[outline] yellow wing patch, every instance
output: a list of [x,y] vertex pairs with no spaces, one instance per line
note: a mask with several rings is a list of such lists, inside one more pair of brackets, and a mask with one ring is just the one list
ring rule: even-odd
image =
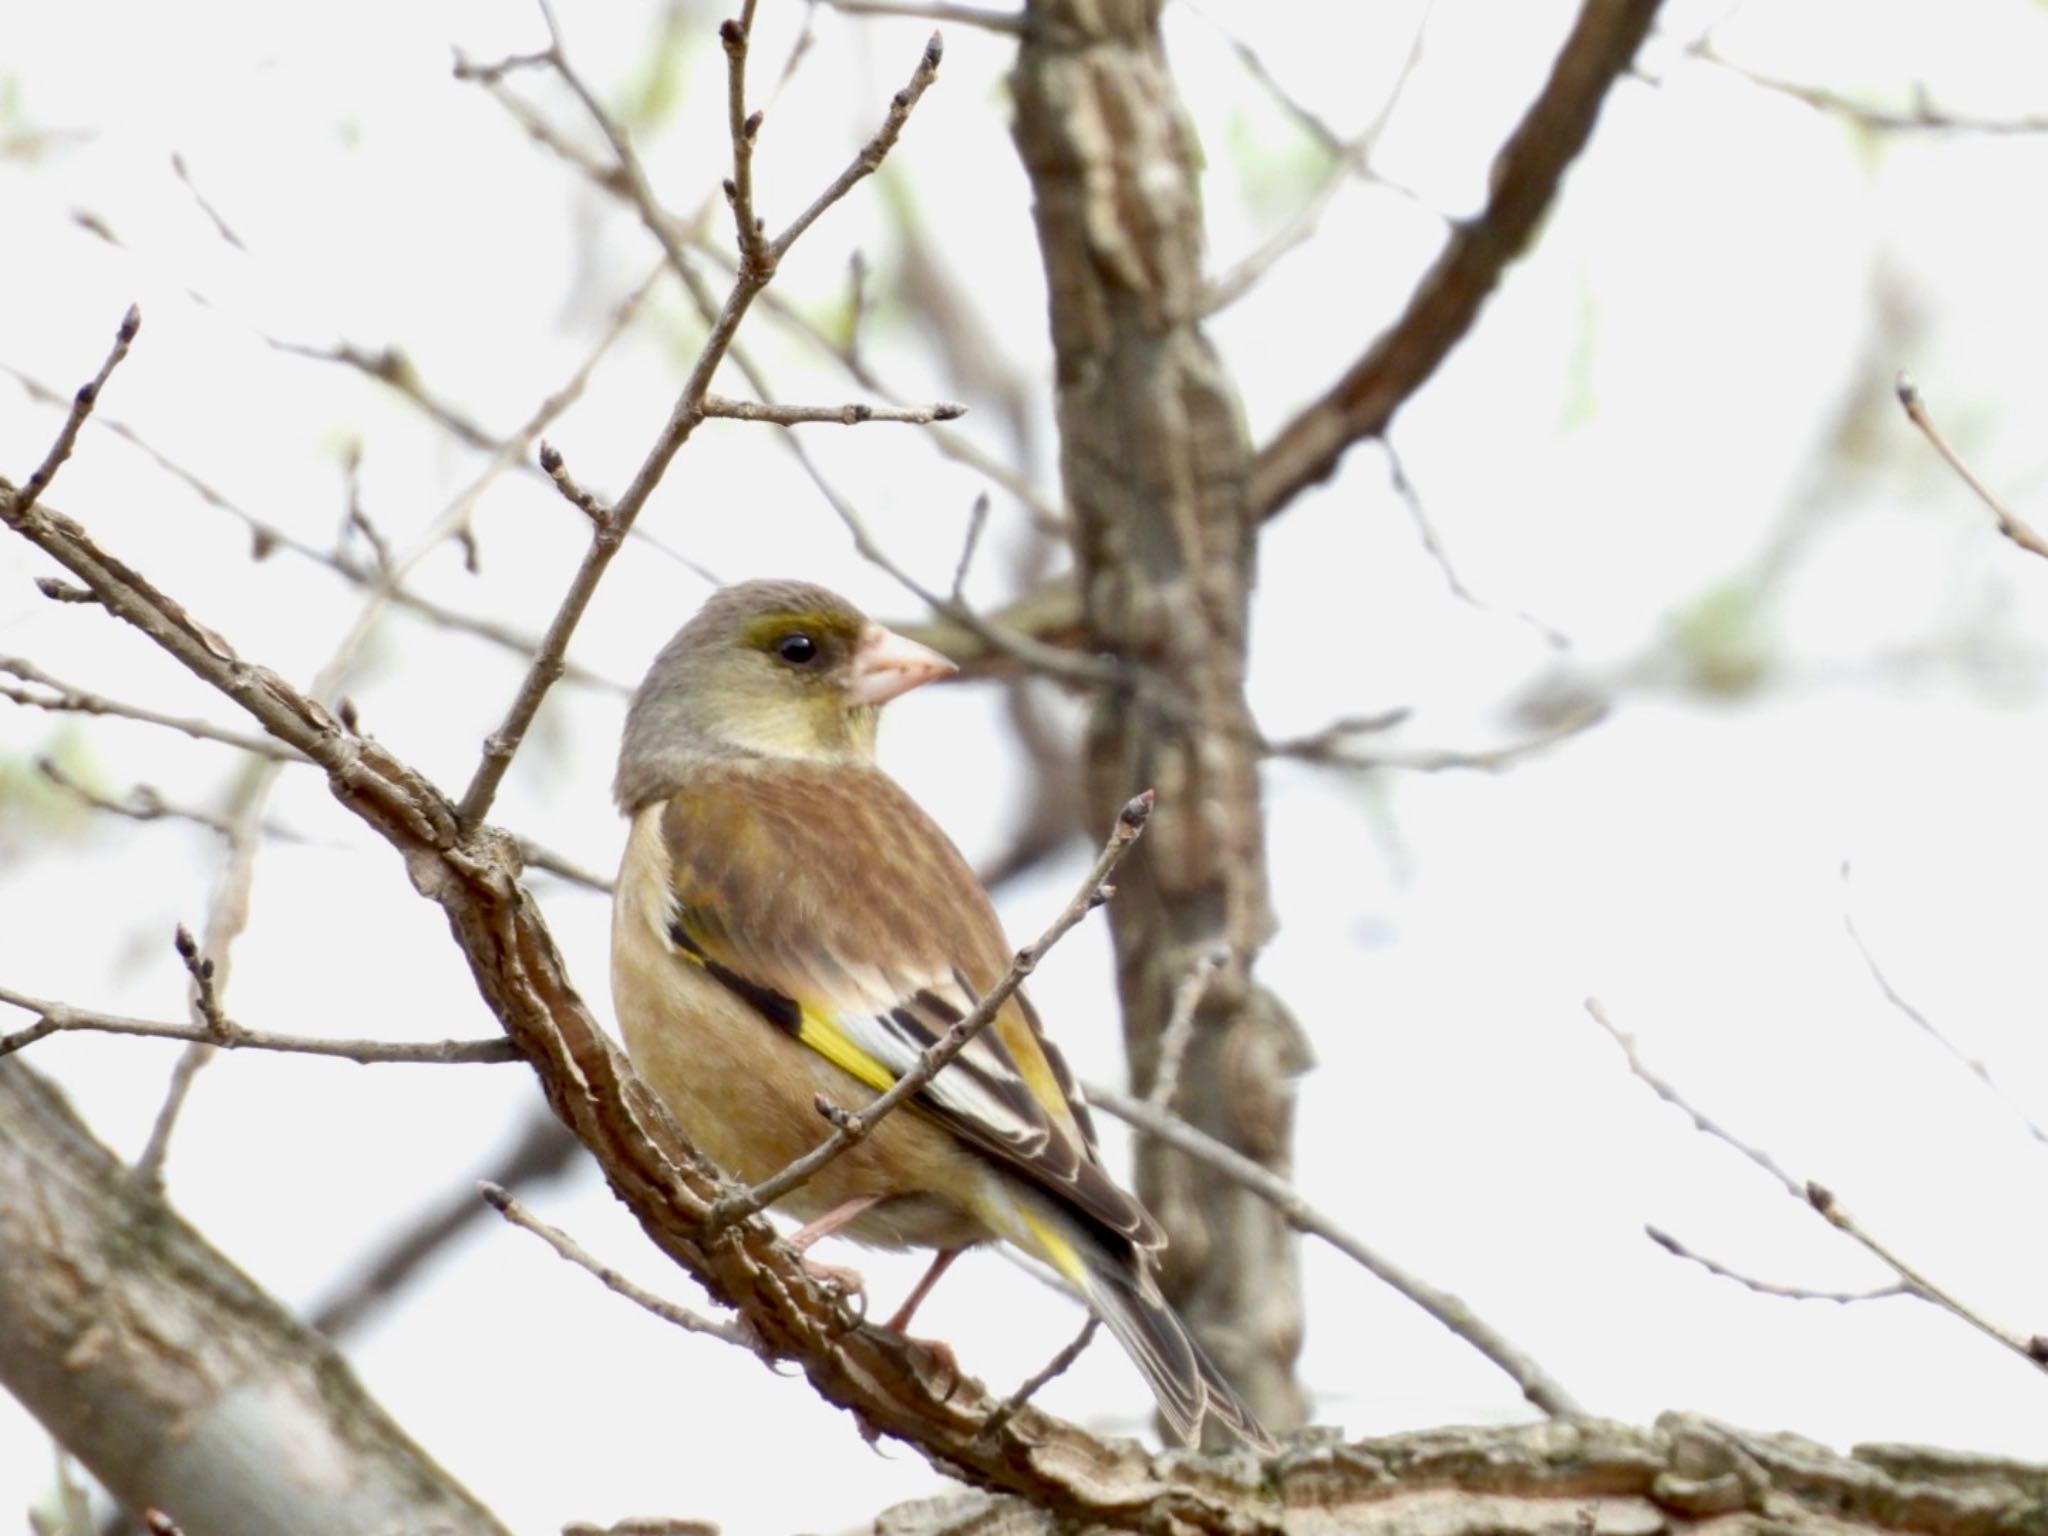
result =
[[800,1042],[880,1094],[895,1084],[896,1076],[885,1065],[860,1047],[829,1021],[806,1009],[802,1013],[798,1036]]

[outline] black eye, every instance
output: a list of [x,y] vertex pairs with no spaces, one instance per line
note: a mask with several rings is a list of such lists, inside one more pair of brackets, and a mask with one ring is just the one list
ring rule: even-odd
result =
[[774,649],[777,655],[784,661],[797,666],[805,665],[814,659],[818,653],[818,646],[810,635],[798,632],[785,636],[776,642]]

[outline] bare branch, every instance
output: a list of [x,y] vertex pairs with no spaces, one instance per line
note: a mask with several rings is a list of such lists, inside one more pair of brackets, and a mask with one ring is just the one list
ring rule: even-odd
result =
[[[862,514],[828,482],[801,443],[792,435],[783,439],[848,532],[861,556],[885,572],[945,620],[960,627],[994,653],[1010,658],[1027,670],[1082,688],[1140,684],[1137,672],[1113,662],[1053,645],[924,586],[890,555],[876,539]],[[1146,690],[1165,706],[1173,707],[1155,681]]]
[[[713,241],[703,218],[680,219],[665,209],[655,197],[626,133],[569,65],[559,46],[536,60],[554,65],[597,123],[616,157],[609,166],[567,139],[529,105],[499,86],[491,67],[458,62],[457,77],[484,81],[502,106],[533,139],[558,155],[604,192],[630,203],[663,250],[669,265],[712,319],[720,306],[703,298],[702,281],[684,253],[685,241],[736,280],[741,264]],[[970,438],[935,423],[928,438],[940,452],[994,481],[1026,507],[1041,528],[1057,533],[1063,523],[1059,514],[1019,472],[984,451]],[[760,306],[839,364],[857,385],[894,407],[908,404],[870,368],[853,343],[828,336],[807,314],[779,299],[771,289],[760,294]]]
[[[44,778],[92,809],[138,822],[177,821],[193,824],[226,837],[233,828],[228,819],[213,812],[169,802],[153,785],[135,783],[121,800],[105,796],[73,776],[54,760],[44,755],[36,760],[35,767]],[[306,840],[289,828],[274,822],[264,824],[264,836],[282,841],[301,842]]]
[[1785,1285],[1766,1281],[1744,1274],[1695,1251],[1658,1227],[1646,1224],[1645,1233],[1652,1241],[1674,1256],[1696,1264],[1718,1277],[1727,1279],[1755,1293],[1783,1299],[1824,1301],[1843,1305],[1900,1296],[1910,1297],[1916,1294],[1902,1282],[1864,1290],[1823,1290]]
[[1415,748],[1386,747],[1364,752],[1350,745],[1359,735],[1378,732],[1408,716],[1405,708],[1380,715],[1340,720],[1308,736],[1268,744],[1264,754],[1357,769],[1394,769],[1418,772],[1501,771],[1595,726],[1607,717],[1608,705],[1593,700],[1568,711],[1525,738],[1487,749]]
[[[326,568],[361,588],[373,585],[377,577],[348,555],[309,543],[235,503],[212,484],[157,449],[126,423],[95,411],[90,425],[119,437],[197,495],[202,501],[240,522],[251,534],[251,558],[262,561],[280,548]],[[463,613],[399,587],[390,592],[390,601],[436,626],[469,634],[530,659],[539,640],[494,620]],[[565,681],[620,695],[631,693],[630,686],[594,673],[572,662],[565,672]],[[63,397],[41,382],[1,361],[0,371],[12,375],[30,397],[44,403],[60,403]],[[669,557],[702,574],[701,568],[650,537],[645,540]]]
[[601,1263],[561,1230],[543,1222],[501,1186],[486,1179],[477,1185],[485,1201],[509,1222],[540,1237],[560,1257],[586,1270],[611,1290],[664,1321],[687,1331],[715,1338],[738,1347],[751,1349],[751,1345],[738,1328],[707,1319],[648,1291],[610,1267]]
[[[426,1211],[395,1233],[383,1237],[372,1254],[307,1315],[308,1326],[331,1338],[341,1338],[402,1292],[414,1275],[437,1253],[483,1218],[484,1210],[475,1197],[475,1180],[464,1180],[459,1190],[444,1190]],[[495,1184],[515,1190],[562,1176],[583,1166],[584,1149],[567,1127],[538,1104],[527,1110],[513,1144],[491,1163],[485,1178]]]
[[1759,88],[1797,100],[1817,110],[1845,118],[1865,128],[1881,132],[1924,131],[2003,135],[2027,135],[2048,133],[2048,116],[2032,115],[2004,118],[1985,117],[1937,106],[1929,99],[1924,85],[1915,81],[1911,106],[1904,109],[1882,106],[1824,87],[1774,76],[1735,62],[1715,49],[1710,38],[1702,37],[1687,44],[1686,53],[1736,75]]
[[588,518],[595,527],[604,527],[613,514],[593,495],[581,487],[572,476],[561,453],[544,441],[539,448],[539,463],[561,495]]
[[951,601],[963,607],[967,606],[965,584],[986,529],[990,507],[989,498],[985,492],[977,495],[970,509],[969,525],[963,540],[950,591]]
[[768,247],[769,258],[778,263],[805,230],[861,180],[875,172],[895,144],[918,100],[936,77],[943,55],[943,39],[934,31],[908,85],[893,96],[882,125],[833,182]]
[[1400,406],[1422,386],[1469,329],[1509,263],[1521,253],[1551,206],[1564,173],[1588,141],[1610,86],[1629,66],[1658,9],[1658,0],[1585,0],[1548,81],[1494,160],[1488,204],[1477,218],[1454,228],[1445,247],[1418,285],[1404,313],[1322,397],[1298,413],[1256,457],[1250,497],[1254,518],[1275,516],[1299,491],[1328,477],[1351,444],[1382,432]]
[[[1998,1083],[1982,1060],[1971,1056],[1946,1035],[1929,1016],[1898,991],[1861,933],[1852,908],[1845,904],[1844,924],[1852,943],[1863,960],[1871,978],[1887,1001],[1899,1014],[1924,1033],[1945,1052],[1974,1076],[1987,1091],[2015,1116],[2034,1141],[2048,1145],[2048,1132],[2030,1116],[2026,1108]],[[1846,888],[1850,875],[1849,866],[1845,864],[1841,873]]]
[[819,1109],[836,1127],[832,1134],[814,1149],[755,1186],[720,1200],[709,1218],[714,1230],[754,1215],[801,1186],[844,1151],[865,1138],[884,1117],[924,1088],[996,1015],[1052,947],[1090,911],[1108,899],[1113,890],[1107,880],[1142,833],[1154,803],[1151,790],[1133,797],[1120,811],[1113,830],[1077,892],[1038,939],[1017,952],[1008,970],[968,1014],[949,1027],[893,1085],[858,1111],[849,1112],[820,1098]]
[[2030,525],[2016,515],[1977,477],[1934,425],[1915,383],[1905,372],[1897,375],[1896,394],[1908,417],[1961,479],[1994,514],[1999,532],[2022,549],[2037,556],[2048,558],[2048,541]]
[[1488,1358],[1515,1381],[1526,1400],[1553,1417],[1575,1417],[1584,1412],[1569,1393],[1533,1361],[1483,1320],[1461,1299],[1425,1283],[1378,1254],[1308,1202],[1285,1180],[1186,1122],[1139,1099],[1101,1084],[1083,1084],[1090,1104],[1167,1143],[1265,1201],[1295,1230],[1320,1237],[1433,1317]]
[[1153,1081],[1144,1098],[1149,1107],[1170,1113],[1179,1087],[1183,1063],[1194,1033],[1197,1012],[1203,998],[1218,971],[1231,960],[1230,950],[1220,945],[1197,958],[1175,991],[1171,1011],[1159,1038],[1158,1057]]
[[523,836],[514,835],[523,864],[529,868],[544,871],[571,884],[599,893],[609,895],[615,890],[613,881]]
[[44,458],[20,489],[17,504],[23,512],[31,509],[73,450],[78,435],[115,368],[125,359],[141,324],[140,308],[131,304],[118,328],[115,341],[94,378],[77,391],[63,425]]
[[775,263],[763,234],[763,221],[755,212],[752,184],[752,159],[754,144],[762,122],[761,114],[749,111],[746,92],[746,63],[757,0],[743,0],[740,17],[723,22],[718,31],[728,59],[728,136],[732,147],[733,173],[724,188],[734,216],[742,277],[752,272],[765,282]]
[[[1382,436],[1380,445],[1387,459],[1391,486],[1408,511],[1424,549],[1437,566],[1453,596],[1477,610],[1488,613],[1499,611],[1472,591],[1453,564],[1422,498],[1407,472],[1405,462],[1389,438]],[[1564,649],[1570,641],[1562,632],[1518,607],[1512,611],[1513,616],[1535,632],[1554,648]]]
[[1614,1041],[1621,1050],[1630,1072],[1663,1101],[1687,1116],[1697,1131],[1730,1147],[1778,1183],[1790,1196],[1803,1202],[1806,1198],[1805,1185],[1789,1173],[1763,1150],[1741,1139],[1697,1109],[1671,1084],[1651,1071],[1639,1058],[1633,1038],[1614,1024],[1599,998],[1587,998],[1584,1005],[1588,1014]]
[[850,426],[870,422],[885,422],[924,425],[957,419],[966,413],[966,406],[946,401],[919,407],[873,406],[856,402],[836,407],[775,404],[732,399],[708,394],[701,404],[706,416],[790,426],[807,423],[831,423]]
[[2041,1369],[2048,1370],[2048,1339],[2039,1334],[2023,1337],[1990,1321],[1921,1275],[1856,1223],[1837,1201],[1832,1191],[1816,1182],[1794,1178],[1764,1151],[1742,1140],[1702,1113],[1671,1085],[1648,1070],[1635,1052],[1633,1041],[1612,1022],[1599,1000],[1591,997],[1585,1003],[1588,1014],[1621,1048],[1630,1071],[1659,1097],[1687,1116],[1697,1130],[1728,1145],[1773,1179],[1788,1195],[1813,1210],[1887,1266],[1907,1292],[1940,1308]]
[[413,1042],[305,1037],[248,1029],[222,1016],[217,1027],[202,1023],[144,1020],[78,1008],[0,987],[0,1002],[37,1015],[35,1024],[0,1038],[0,1058],[64,1030],[99,1032],[181,1041],[233,1049],[246,1049],[335,1057],[363,1064],[444,1064],[505,1063],[521,1059],[517,1048],[506,1038]]
[[126,704],[61,682],[23,658],[0,656],[0,671],[47,691],[45,695],[0,684],[0,696],[22,705],[54,712],[78,713],[128,719],[171,729],[194,739],[215,741],[268,760],[283,762],[305,761],[303,755],[271,740],[231,730],[196,718],[172,716],[137,705]]
[[1102,1320],[1091,1312],[1075,1337],[1042,1368],[1027,1380],[988,1417],[980,1432],[984,1438],[994,1438],[1017,1412],[1045,1386],[1071,1368],[1091,1344]]

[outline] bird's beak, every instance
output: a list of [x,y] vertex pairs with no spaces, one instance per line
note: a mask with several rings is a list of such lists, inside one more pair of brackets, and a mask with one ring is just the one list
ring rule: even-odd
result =
[[955,664],[933,649],[877,625],[868,626],[853,652],[847,697],[854,705],[879,706],[923,684],[957,672]]

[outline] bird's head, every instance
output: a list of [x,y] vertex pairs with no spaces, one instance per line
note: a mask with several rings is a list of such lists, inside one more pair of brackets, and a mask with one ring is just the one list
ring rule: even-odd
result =
[[808,583],[758,580],[726,588],[713,595],[660,653],[632,701],[623,745],[617,789],[622,804],[631,808],[666,766],[685,765],[690,757],[744,755],[821,760],[872,758],[879,707],[910,689],[955,671],[954,664],[934,650],[881,627],[836,593]]

